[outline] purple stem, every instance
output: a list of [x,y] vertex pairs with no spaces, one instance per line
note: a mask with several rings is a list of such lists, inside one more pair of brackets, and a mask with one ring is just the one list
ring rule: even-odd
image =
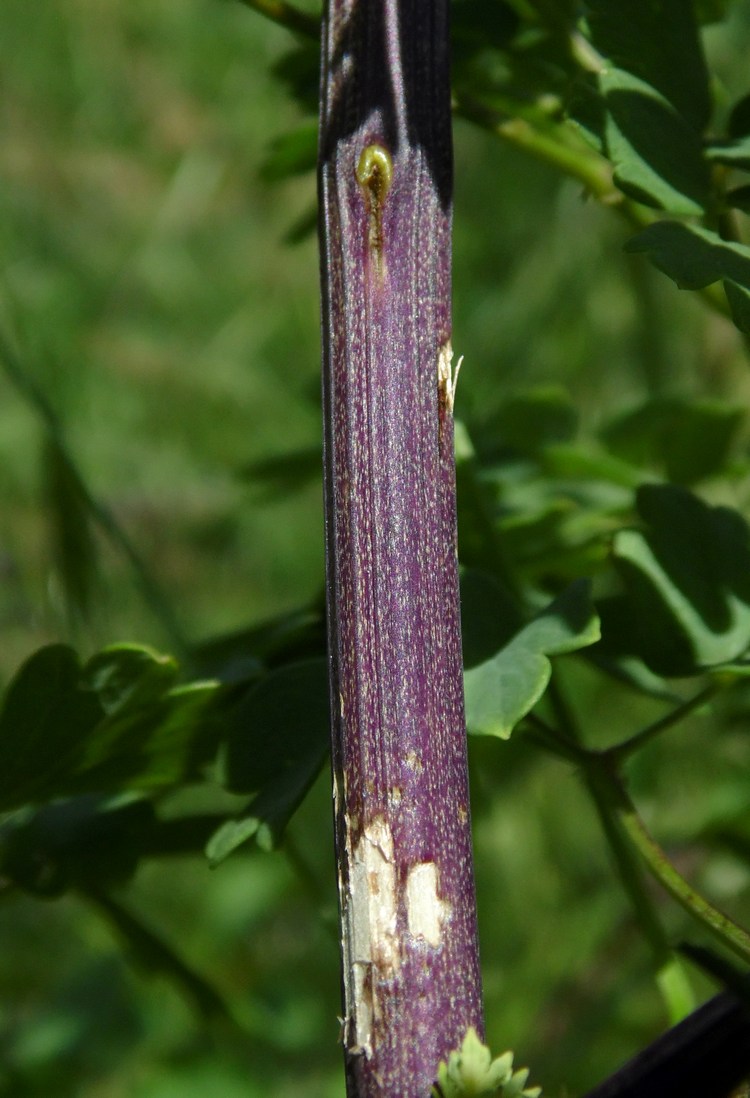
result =
[[482,1029],[466,756],[457,566],[450,322],[451,143],[446,0],[330,0],[324,26],[320,161],[328,617],[336,831],[342,934],[345,1048],[348,1098],[427,1098],[440,1061],[461,1044],[468,1026]]

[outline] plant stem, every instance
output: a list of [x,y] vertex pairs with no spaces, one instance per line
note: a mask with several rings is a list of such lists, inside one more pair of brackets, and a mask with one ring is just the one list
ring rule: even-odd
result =
[[670,1020],[675,1023],[690,1010],[693,1004],[692,993],[647,889],[641,864],[617,813],[613,811],[610,800],[597,783],[594,768],[586,772],[586,783],[591,795],[619,877],[644,937],[650,946],[656,967],[657,982],[665,1002]]
[[694,1095],[704,1098],[728,1098],[731,1091],[735,1098],[741,1097],[734,1089],[747,1073],[749,1063],[750,1025],[746,1008],[733,996],[725,993],[711,999],[678,1025],[673,1027],[644,1049],[614,1074],[586,1094],[584,1098],[671,1098]]
[[124,907],[106,892],[90,887],[80,889],[81,895],[99,910],[122,937],[146,970],[152,973],[159,972],[175,983],[192,1002],[205,1019],[219,1018],[234,1026],[238,1024],[221,996],[210,983],[192,969],[160,938]]
[[532,727],[528,734],[545,750],[580,767],[587,787],[592,798],[620,880],[632,906],[637,921],[653,953],[659,987],[665,1001],[670,1019],[675,1022],[692,1007],[692,992],[659,918],[654,904],[647,890],[640,862],[613,807],[607,788],[602,786],[599,776],[601,756],[579,745],[576,722],[558,688],[551,700],[556,711],[564,716],[566,733],[552,727],[532,713],[526,719]]
[[440,1061],[461,1044],[469,1025],[483,1031],[474,898],[460,642],[452,417],[454,396],[450,338],[451,131],[446,0],[330,0],[324,24],[320,165],[327,579],[335,811],[343,958],[345,1060],[349,1098],[428,1098]]
[[456,101],[456,114],[471,121],[508,143],[559,170],[563,174],[579,181],[588,193],[602,203],[624,213],[632,223],[642,227],[650,220],[642,217],[614,184],[611,166],[606,159],[584,145],[561,140],[561,127],[557,125],[543,130],[518,114],[518,105],[509,103],[507,116],[501,116],[462,94]]
[[667,892],[699,923],[725,946],[743,959],[746,963],[750,963],[750,934],[714,906],[693,888],[678,871],[659,845],[648,832],[611,761],[601,755],[597,767],[597,784],[608,805],[616,814],[624,831],[633,847],[638,851],[652,874]]
[[711,684],[692,698],[671,710],[663,717],[652,723],[624,741],[609,749],[606,753],[616,761],[620,763],[639,750],[653,739],[676,724],[696,709],[701,707],[717,694],[720,688],[717,684]]
[[[500,115],[463,95],[456,102],[456,113],[498,137],[507,143],[556,169],[564,175],[578,181],[586,192],[605,206],[617,211],[633,229],[642,229],[657,219],[657,215],[630,201],[613,181],[612,167],[608,160],[581,142],[568,139],[564,123],[544,127],[523,116],[524,110],[520,105],[508,102],[508,115]],[[731,313],[723,290],[717,283],[695,291],[712,310],[730,318]]]

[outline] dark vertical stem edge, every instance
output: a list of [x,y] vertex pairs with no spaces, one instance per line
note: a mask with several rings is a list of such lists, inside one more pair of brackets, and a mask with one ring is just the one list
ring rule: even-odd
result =
[[723,993],[710,1000],[660,1037],[604,1082],[587,1093],[586,1098],[684,1098],[689,1095],[699,1095],[703,1098],[728,1098],[730,1091],[740,1083],[750,1070],[750,1014],[746,1006],[729,993]]
[[452,417],[455,376],[450,341],[450,257],[452,167],[446,0],[330,0],[324,23],[320,170],[328,619],[336,833],[342,933],[344,1004],[343,1036],[349,1098],[427,1098],[440,1060],[460,1045],[469,1025],[483,1032],[470,831],[459,617]]

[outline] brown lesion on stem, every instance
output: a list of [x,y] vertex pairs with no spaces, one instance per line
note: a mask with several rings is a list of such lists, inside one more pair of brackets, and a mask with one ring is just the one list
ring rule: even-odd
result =
[[343,945],[346,962],[344,966],[344,986],[346,1017],[344,1029],[344,1043],[350,1054],[371,1057],[376,1043],[374,1033],[385,1011],[381,997],[400,969],[402,957],[397,927],[398,885],[392,831],[386,818],[379,815],[360,830],[359,819],[345,815],[348,876],[342,886],[342,906],[345,923]]
[[366,202],[368,215],[368,246],[377,274],[382,277],[384,271],[382,214],[386,197],[392,181],[393,167],[391,157],[381,145],[372,144],[365,147],[361,152],[355,173],[357,181],[361,187]]

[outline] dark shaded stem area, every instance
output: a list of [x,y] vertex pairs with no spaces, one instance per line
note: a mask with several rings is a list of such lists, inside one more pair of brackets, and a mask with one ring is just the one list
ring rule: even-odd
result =
[[324,23],[320,158],[327,572],[334,790],[342,936],[344,1007],[343,1037],[349,1097],[428,1098],[439,1061],[460,1045],[469,1025],[482,1032],[463,703],[456,537],[450,289],[452,182],[447,6],[444,0],[387,0],[379,5],[353,0],[330,0]]

